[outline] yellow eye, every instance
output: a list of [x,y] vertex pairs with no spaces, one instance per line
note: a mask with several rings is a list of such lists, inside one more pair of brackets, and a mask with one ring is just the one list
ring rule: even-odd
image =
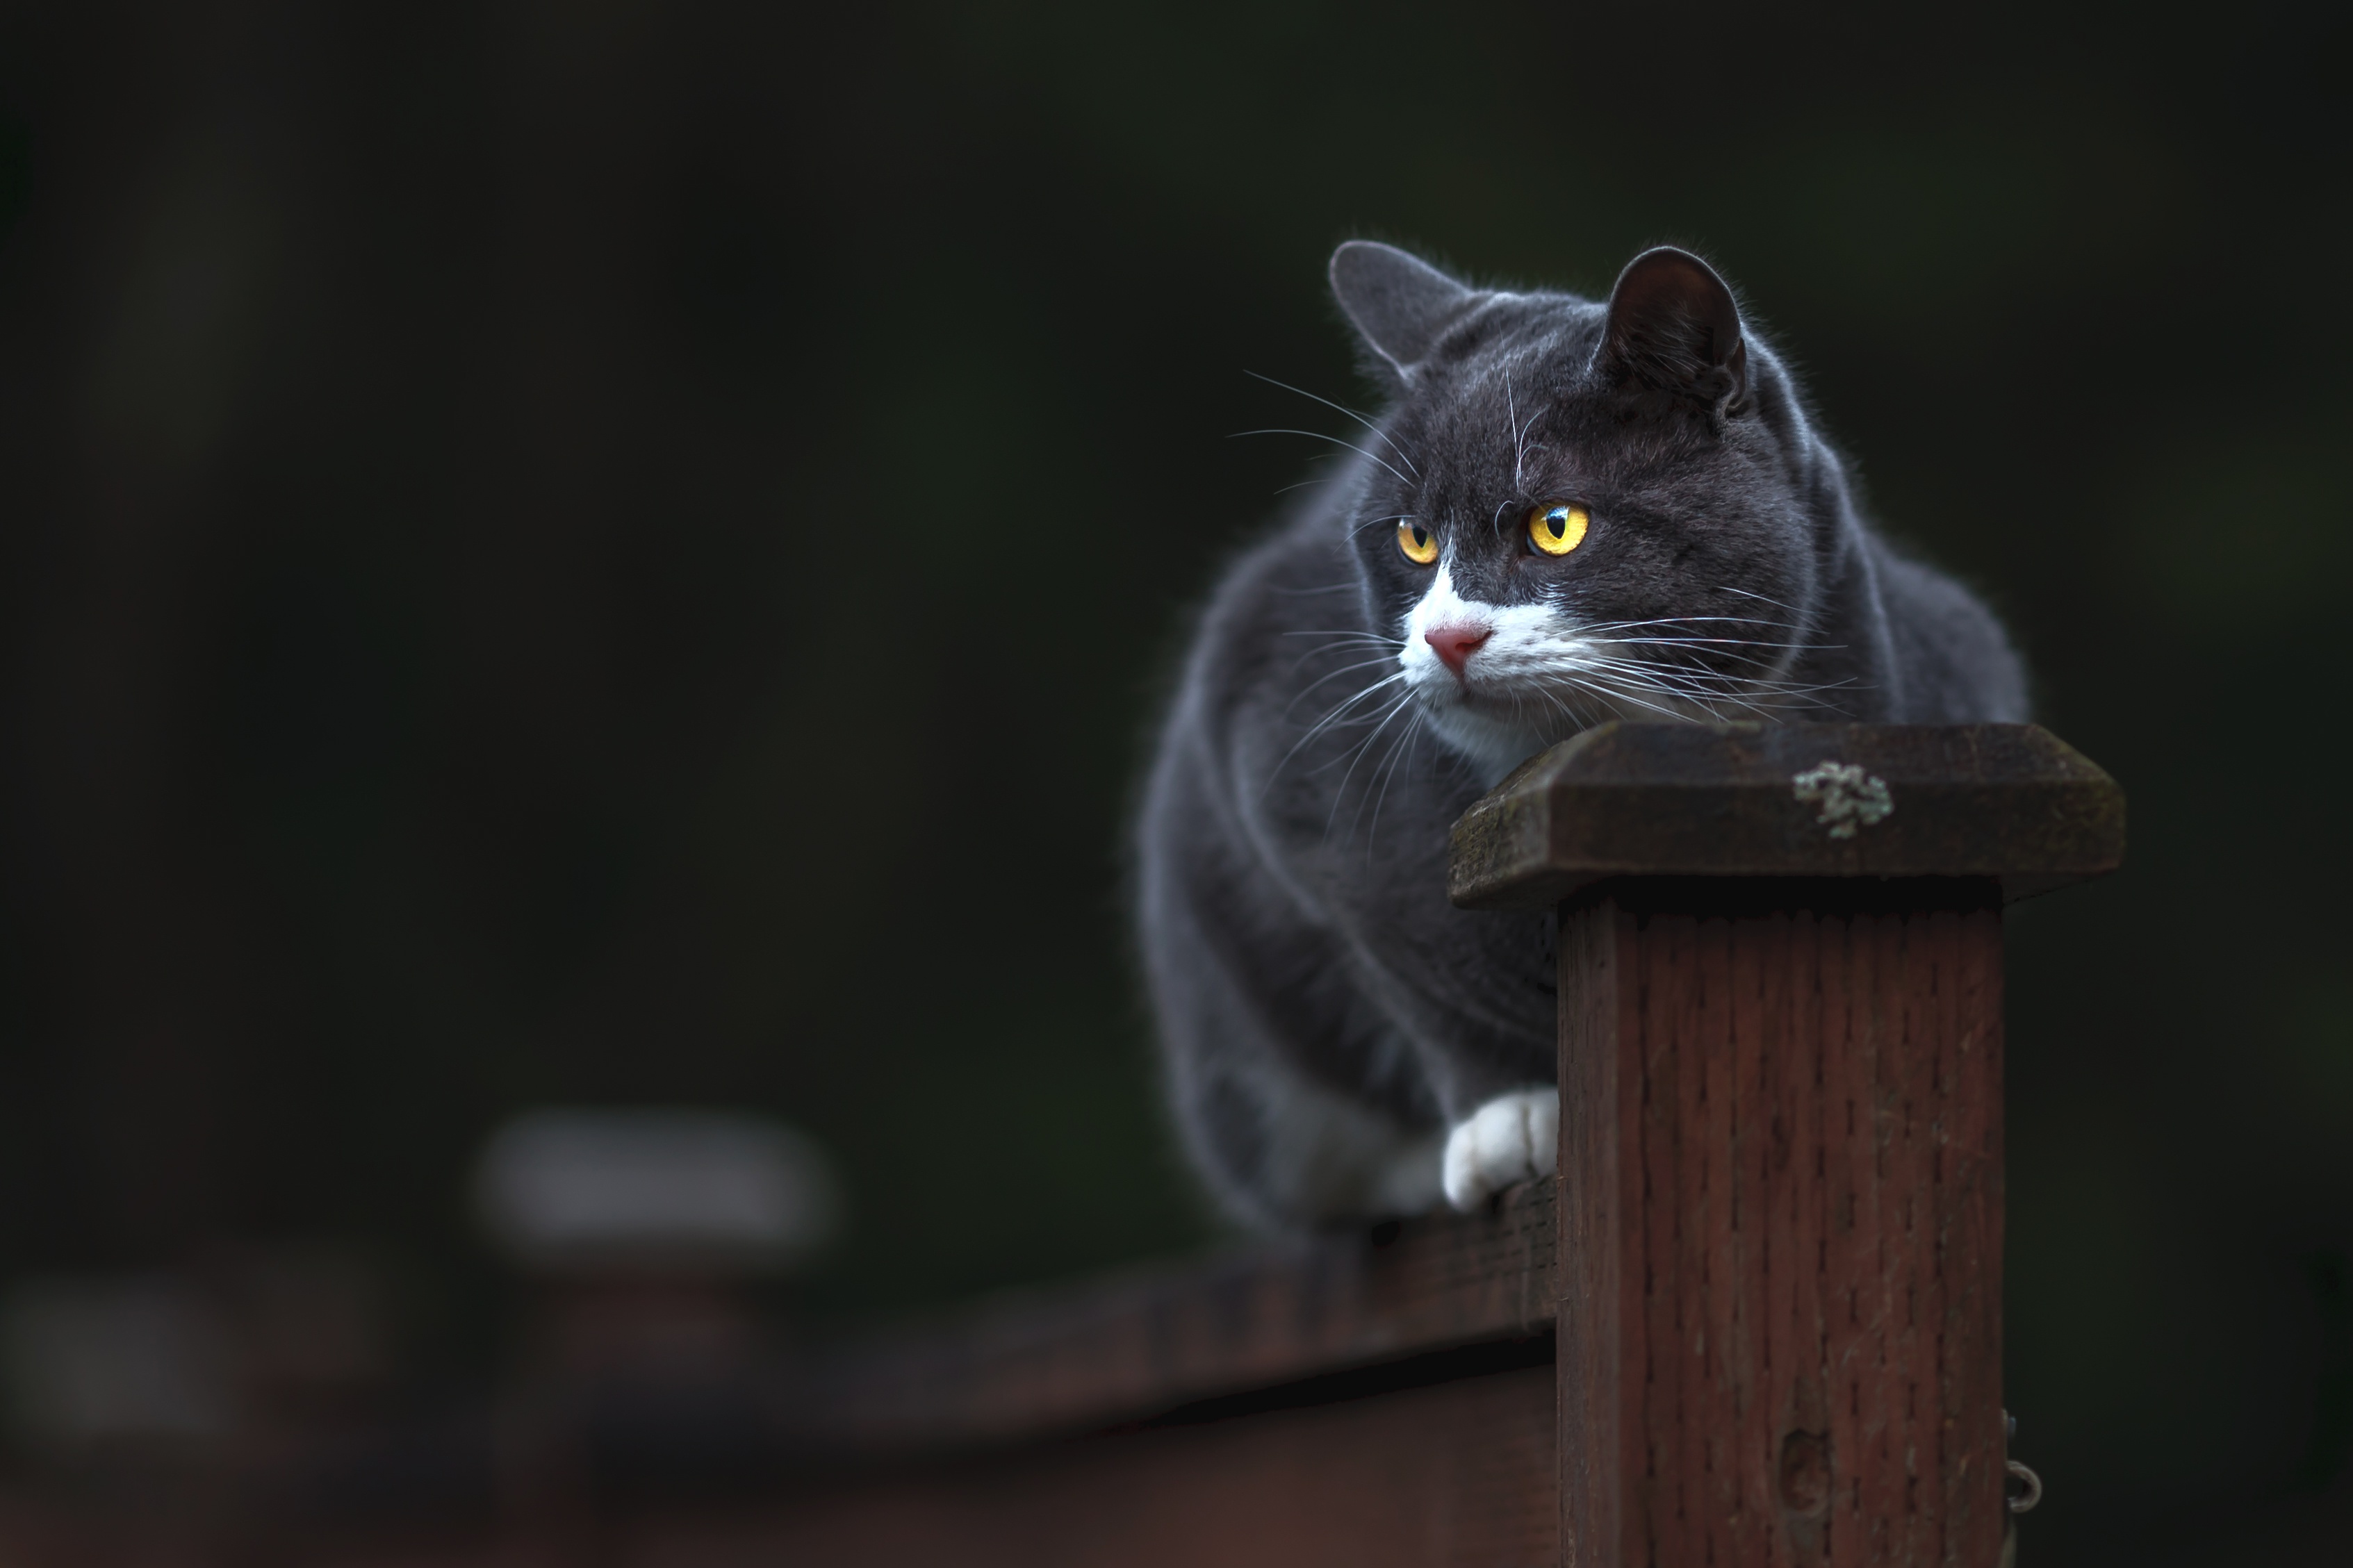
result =
[[1528,515],[1528,531],[1531,542],[1540,552],[1553,556],[1564,556],[1575,550],[1586,536],[1589,523],[1589,514],[1584,507],[1563,503],[1554,503],[1532,509]]
[[1433,533],[1417,522],[1408,520],[1400,523],[1397,534],[1398,546],[1407,558],[1419,564],[1430,564],[1438,558],[1439,543]]

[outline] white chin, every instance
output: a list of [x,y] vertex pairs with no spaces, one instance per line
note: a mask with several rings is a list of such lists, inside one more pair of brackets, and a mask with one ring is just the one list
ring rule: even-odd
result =
[[1430,730],[1440,742],[1472,763],[1490,784],[1498,782],[1520,763],[1560,738],[1484,714],[1458,700],[1425,704],[1424,710]]

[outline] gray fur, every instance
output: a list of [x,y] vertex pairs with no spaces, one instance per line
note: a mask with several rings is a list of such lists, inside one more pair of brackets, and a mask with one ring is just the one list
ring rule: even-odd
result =
[[[1394,684],[1356,695],[1395,669],[1402,625],[1431,578],[1398,550],[1396,518],[1409,513],[1442,533],[1459,590],[1494,605],[1545,604],[1587,626],[1641,621],[1667,630],[1641,651],[1672,670],[1656,704],[1699,716],[1936,722],[2022,720],[2027,707],[2022,669],[1996,621],[1965,589],[1890,549],[1856,509],[1839,458],[1814,428],[1790,372],[1740,321],[1730,292],[1698,258],[1660,249],[1630,263],[1607,306],[1567,294],[1472,290],[1399,251],[1356,242],[1333,258],[1333,285],[1390,395],[1378,428],[1352,432],[1364,456],[1231,566],[1201,619],[1152,768],[1138,825],[1140,934],[1177,1119],[1197,1164],[1230,1213],[1262,1228],[1335,1224],[1429,1205],[1438,1143],[1487,1100],[1554,1079],[1555,975],[1548,919],[1454,910],[1444,895],[1448,828],[1511,762],[1601,718],[1657,716],[1623,697],[1567,689],[1511,707],[1504,752],[1464,748]],[[1567,497],[1590,508],[1588,542],[1558,561],[1531,552],[1521,521],[1528,508]]]

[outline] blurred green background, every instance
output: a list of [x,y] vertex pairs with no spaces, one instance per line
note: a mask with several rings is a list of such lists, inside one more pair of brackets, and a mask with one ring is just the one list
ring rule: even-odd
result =
[[396,1281],[398,1353],[412,1380],[480,1381],[510,1341],[510,1288],[467,1217],[467,1163],[497,1121],[533,1103],[676,1103],[765,1107],[820,1138],[845,1173],[852,1228],[792,1296],[796,1313],[840,1321],[1203,1244],[1214,1234],[1165,1136],[1120,915],[1120,823],[1186,608],[1315,462],[1314,445],[1228,436],[1325,416],[1244,372],[1360,400],[1322,265],[1342,237],[1390,237],[1484,278],[1601,290],[1640,246],[1673,240],[1714,258],[1804,374],[1889,528],[1980,585],[2030,650],[2045,721],[2124,780],[2134,799],[2130,869],[2013,916],[2010,1403],[2051,1498],[2030,1525],[2029,1563],[2280,1563],[2353,1537],[2353,1034],[2344,725],[2332,713],[2353,548],[2347,280],[2353,268],[2346,16],[2250,5],[2171,24],[2143,9],[1226,5],[385,5],[191,0],[0,12],[0,1272],[145,1269],[263,1241],[359,1248]]

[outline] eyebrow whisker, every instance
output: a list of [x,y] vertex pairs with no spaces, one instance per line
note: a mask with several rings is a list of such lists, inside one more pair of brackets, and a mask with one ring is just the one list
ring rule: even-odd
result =
[[1263,435],[1283,434],[1326,441],[1356,453],[1387,470],[1401,483],[1412,487],[1415,481],[1373,452],[1354,443],[1319,432],[1286,427],[1269,427],[1233,433],[1232,438]]
[[1409,453],[1388,432],[1358,412],[1307,391],[1255,372],[1244,370],[1244,374],[1267,384],[1308,398],[1353,419],[1383,440],[1419,478],[1419,469]]

